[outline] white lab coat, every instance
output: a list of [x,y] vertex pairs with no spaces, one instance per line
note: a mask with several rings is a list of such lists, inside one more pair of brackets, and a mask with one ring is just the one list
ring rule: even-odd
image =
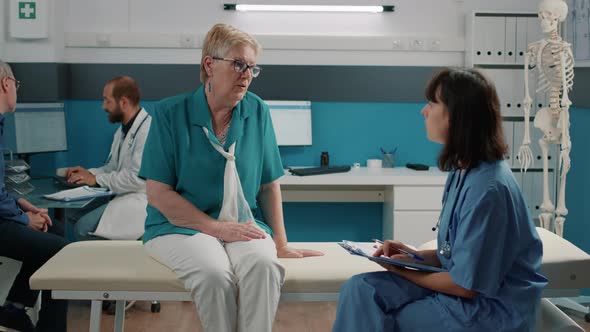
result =
[[107,163],[103,167],[88,169],[91,173],[95,175],[97,184],[114,192],[118,195],[109,202],[93,235],[115,240],[137,240],[144,234],[144,225],[147,213],[146,212],[147,201],[145,181],[137,176],[141,165],[142,156],[152,117],[142,108],[141,108],[131,128],[122,141],[123,136],[121,126],[115,133]]

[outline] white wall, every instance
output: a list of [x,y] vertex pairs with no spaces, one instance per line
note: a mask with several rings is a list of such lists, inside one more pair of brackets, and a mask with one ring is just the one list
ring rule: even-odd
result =
[[[521,11],[536,11],[537,0],[396,0],[262,0],[250,2],[284,3],[357,4],[395,4],[395,13],[367,14],[320,13],[245,13],[222,10],[223,5],[228,0],[45,0],[51,1],[54,12],[51,23],[52,30],[49,40],[27,42],[9,39],[5,30],[5,24],[1,24],[0,55],[8,61],[16,62],[151,63],[198,63],[200,56],[200,43],[204,35],[213,24],[219,22],[230,23],[256,36],[266,49],[259,60],[260,64],[339,64],[362,65],[463,65],[465,14],[475,9]],[[0,17],[6,18],[7,3],[0,7]]]
[[50,12],[49,19],[49,38],[37,40],[22,40],[10,38],[8,28],[8,16],[9,0],[0,0],[0,56],[4,60],[10,62],[58,62],[63,61],[65,50],[64,45],[65,10],[66,0],[43,0],[49,3]]

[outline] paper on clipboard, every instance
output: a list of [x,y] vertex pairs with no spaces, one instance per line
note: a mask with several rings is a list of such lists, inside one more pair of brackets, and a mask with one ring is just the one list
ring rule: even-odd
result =
[[63,201],[68,202],[88,199],[96,197],[108,196],[115,195],[115,193],[105,188],[95,188],[87,186],[82,186],[82,187],[60,191],[53,194],[48,194],[43,196],[44,198],[52,200]]
[[353,242],[344,240],[344,241],[337,243],[342,247],[350,253],[356,255],[367,258],[368,259],[374,261],[398,266],[425,272],[446,272],[447,270],[433,266],[425,265],[417,263],[398,260],[393,259],[386,257],[374,257],[372,256],[376,249],[377,248],[373,248],[374,243]]

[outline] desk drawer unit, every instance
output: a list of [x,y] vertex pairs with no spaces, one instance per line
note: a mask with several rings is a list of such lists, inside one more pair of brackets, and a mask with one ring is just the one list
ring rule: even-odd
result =
[[443,186],[394,186],[393,199],[394,211],[398,211],[415,210],[419,211],[426,210],[441,210],[442,204]]
[[393,238],[406,244],[417,247],[426,242],[436,239],[437,231],[432,231],[432,228],[436,225],[439,215],[439,211],[395,211],[394,214]]
[[[436,224],[442,205],[443,185],[405,186],[399,186],[393,186],[392,191],[386,192],[384,208],[384,214],[383,237],[386,239],[394,239],[410,245],[417,246],[436,238],[436,233],[431,230]],[[386,204],[389,202],[393,204]]]

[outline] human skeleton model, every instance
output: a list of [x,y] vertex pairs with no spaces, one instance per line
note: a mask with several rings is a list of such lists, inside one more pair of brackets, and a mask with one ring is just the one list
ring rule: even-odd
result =
[[[525,59],[525,88],[524,109],[525,129],[523,141],[518,153],[518,157],[521,167],[525,172],[531,165],[533,157],[529,144],[531,143],[529,126],[530,111],[533,101],[529,93],[528,81],[529,69],[537,68],[538,74],[537,93],[547,93],[549,97],[549,107],[540,108],[534,119],[534,127],[539,128],[543,133],[543,137],[539,141],[543,157],[543,200],[539,217],[541,225],[550,230],[551,220],[555,215],[555,231],[559,236],[563,236],[563,227],[568,211],[565,204],[566,177],[571,165],[570,157],[571,143],[569,131],[569,108],[572,103],[568,96],[568,91],[573,87],[574,69],[574,59],[570,44],[561,39],[557,31],[558,23],[565,20],[568,10],[567,6],[562,0],[543,0],[539,6],[539,15],[542,30],[546,34],[547,38],[528,44]],[[560,182],[556,209],[550,198],[548,180],[548,152],[550,143],[560,145],[559,167],[560,173]]]

